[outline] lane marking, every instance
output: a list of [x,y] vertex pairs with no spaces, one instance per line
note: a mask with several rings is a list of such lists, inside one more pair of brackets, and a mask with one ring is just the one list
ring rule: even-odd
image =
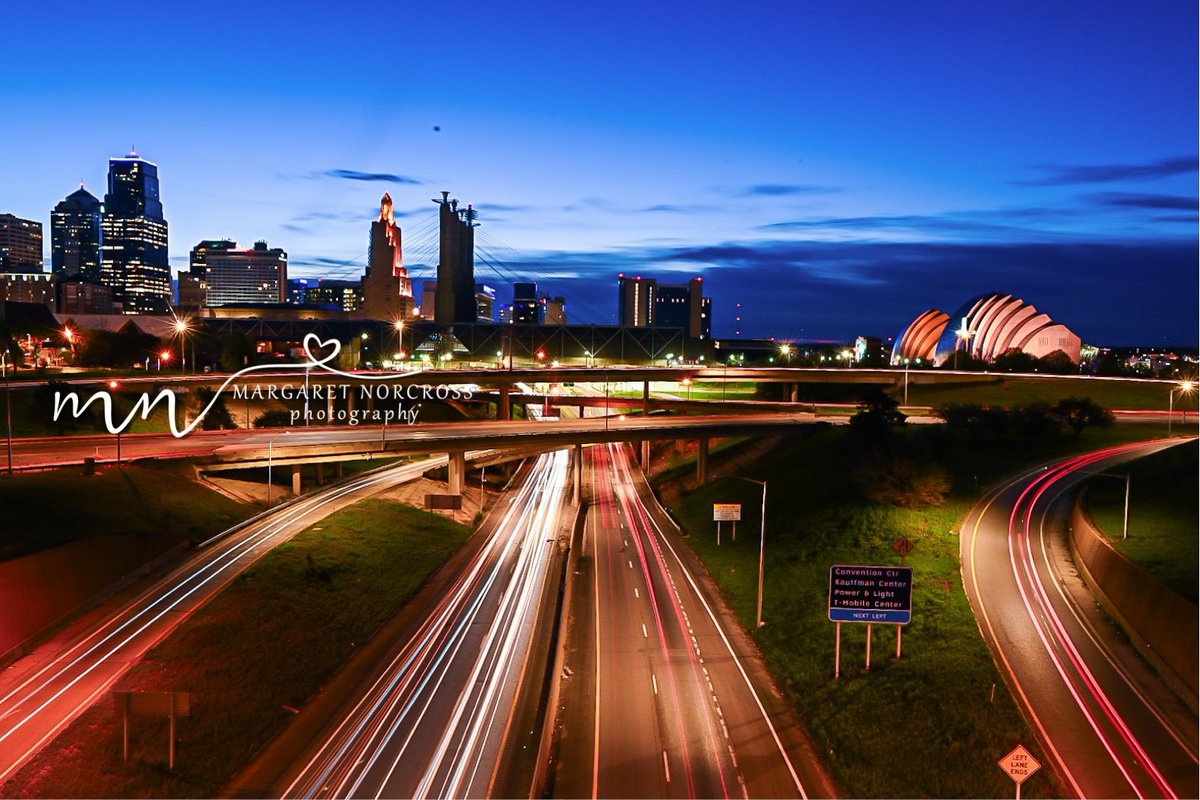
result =
[[663,760],[666,782],[670,784],[670,772],[668,760],[666,751],[664,749],[663,754]]
[[651,679],[652,677],[653,693],[658,696],[658,687],[656,677],[652,672]]
[[648,638],[647,628],[646,627],[645,623],[642,623],[641,626],[644,638]]
[[640,598],[639,590],[635,587],[634,588],[635,598]]

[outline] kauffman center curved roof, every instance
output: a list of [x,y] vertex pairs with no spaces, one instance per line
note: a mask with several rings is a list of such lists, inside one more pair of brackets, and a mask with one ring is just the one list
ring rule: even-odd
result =
[[935,308],[923,312],[896,339],[891,358],[893,364],[913,363],[938,365],[953,355],[956,349],[989,362],[1013,348],[1039,358],[1061,349],[1075,364],[1080,360],[1081,339],[1073,332],[1022,300],[1011,295],[992,292],[970,300],[951,316]]

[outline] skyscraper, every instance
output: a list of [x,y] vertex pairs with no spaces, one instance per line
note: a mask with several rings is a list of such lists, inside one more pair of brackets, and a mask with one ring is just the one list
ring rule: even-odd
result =
[[474,323],[478,315],[475,294],[474,265],[474,233],[476,213],[469,204],[465,210],[457,210],[458,201],[449,199],[449,192],[442,192],[442,198],[433,202],[440,204],[440,243],[434,319],[440,325],[452,325],[456,323]]
[[8,213],[0,215],[0,272],[8,273],[25,272],[43,272],[43,241],[42,226],[40,222],[20,218]]
[[125,158],[110,158],[108,180],[102,219],[102,254],[100,272],[100,282],[112,288],[115,301],[120,302],[125,313],[163,313],[169,308],[171,297],[171,285],[167,251],[167,227],[160,199],[157,166],[132,153]]
[[69,195],[55,206],[51,214],[51,251],[52,271],[56,277],[80,277],[88,283],[99,283],[101,275],[101,243],[102,209],[100,201],[85,189],[81,183],[79,189]]
[[371,225],[368,266],[362,282],[364,309],[368,318],[393,322],[405,319],[412,315],[414,303],[411,281],[403,264],[401,230],[395,223],[392,200],[386,192],[382,197],[379,217]]

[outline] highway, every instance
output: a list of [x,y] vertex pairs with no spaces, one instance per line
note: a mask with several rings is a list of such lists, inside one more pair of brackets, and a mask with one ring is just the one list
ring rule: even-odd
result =
[[[527,480],[515,491],[498,525],[484,533],[488,538],[410,639],[400,644],[390,660],[370,679],[364,690],[319,739],[283,792],[284,797],[488,797],[526,661],[533,625],[543,599],[547,573],[554,551],[565,545],[571,522],[561,516],[567,481],[568,454],[561,450],[539,456]],[[544,666],[531,659],[529,667],[533,675]]]
[[1175,439],[1119,446],[1042,467],[1016,477],[989,494],[967,516],[961,530],[961,553],[965,588],[981,630],[1017,700],[1070,797],[1196,798],[1198,794],[1196,719],[1114,632],[1110,623],[1095,613],[1095,604],[1079,582],[1066,544],[1067,492],[1092,474],[1179,442]]
[[672,525],[650,494],[641,472],[631,467],[629,448],[610,444],[585,448],[591,498],[583,541],[575,569],[566,662],[568,675],[561,694],[560,737],[553,792],[557,797],[791,797],[830,796],[831,789],[790,713],[767,687],[764,670],[730,613],[707,597],[687,560],[680,557],[667,531]]
[[68,629],[0,673],[0,784],[112,686],[130,664],[136,663],[148,650],[265,553],[331,513],[371,495],[416,478],[431,467],[447,463],[443,457],[377,471],[303,497],[207,543],[167,575],[85,630]]

